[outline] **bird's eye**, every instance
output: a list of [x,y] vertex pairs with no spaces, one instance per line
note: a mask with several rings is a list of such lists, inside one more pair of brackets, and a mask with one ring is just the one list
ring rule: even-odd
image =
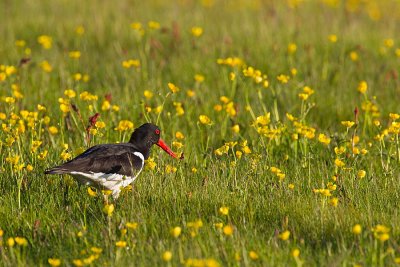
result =
[[159,135],[160,134],[160,130],[158,129],[156,129],[155,132],[155,134]]

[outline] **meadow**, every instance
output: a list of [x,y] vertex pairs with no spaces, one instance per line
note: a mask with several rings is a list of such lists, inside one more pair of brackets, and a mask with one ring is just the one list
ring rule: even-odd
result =
[[[146,1],[6,0],[0,2],[0,125],[0,266],[389,266],[400,264],[399,172],[400,168],[400,79],[400,2],[371,0],[262,1],[258,0],[202,0]],[[155,146],[144,170],[134,184],[124,189],[119,199],[115,200],[106,191],[78,185],[70,176],[44,175],[44,171],[79,154],[92,145],[103,143],[127,142],[133,129],[146,122],[153,122],[162,129],[161,137],[178,153],[184,153],[184,160],[175,160]]]

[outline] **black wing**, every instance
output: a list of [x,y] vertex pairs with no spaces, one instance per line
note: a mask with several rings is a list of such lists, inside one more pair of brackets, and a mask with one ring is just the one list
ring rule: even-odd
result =
[[75,158],[59,166],[50,169],[45,172],[47,174],[67,174],[73,172],[83,172],[87,173],[91,172],[96,173],[106,173],[104,174],[115,173],[132,177],[142,168],[143,160],[139,156],[134,154],[135,150],[129,146],[116,144],[114,145],[98,145],[90,148]]

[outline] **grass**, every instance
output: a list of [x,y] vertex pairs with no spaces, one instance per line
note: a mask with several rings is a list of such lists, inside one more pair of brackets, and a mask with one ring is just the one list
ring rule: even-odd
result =
[[[82,266],[87,265],[126,266],[323,266],[386,266],[400,263],[399,241],[399,107],[400,85],[398,75],[400,48],[396,34],[399,30],[399,3],[395,1],[269,1],[118,1],[114,3],[103,1],[1,1],[2,13],[0,55],[0,141],[0,266]],[[44,170],[78,154],[93,144],[127,141],[134,128],[149,120],[162,128],[162,137],[186,158],[182,161],[174,160],[157,148],[153,148],[150,161],[138,180],[115,201],[99,192],[93,197],[70,177],[44,176]],[[92,125],[89,135],[86,131],[89,117],[100,113],[98,121],[106,123],[104,127]],[[44,48],[48,39],[39,44],[38,37],[44,35],[51,37],[50,47]],[[223,60],[230,57],[239,57],[238,66]],[[86,90],[95,100],[85,100],[80,96]],[[179,226],[183,232],[174,236],[170,230]],[[192,27],[200,27],[203,32],[197,36]],[[345,127],[341,121],[355,122],[351,127]],[[181,89],[172,93],[169,83]],[[80,57],[76,59],[71,51],[80,51]],[[42,141],[35,149],[35,141]]]

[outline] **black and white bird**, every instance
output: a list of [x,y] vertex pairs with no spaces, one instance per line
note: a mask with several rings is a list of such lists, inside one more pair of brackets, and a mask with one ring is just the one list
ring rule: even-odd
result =
[[150,148],[155,144],[159,146],[171,156],[177,159],[176,155],[160,137],[161,130],[155,124],[147,123],[136,129],[132,134],[128,143],[104,144],[96,145],[90,148],[75,158],[69,161],[45,171],[45,174],[68,174],[74,177],[80,183],[86,185],[91,185],[101,189],[107,189],[112,191],[112,194],[115,199],[119,196],[121,189],[131,184],[138,177],[144,166],[145,160],[150,156]]

